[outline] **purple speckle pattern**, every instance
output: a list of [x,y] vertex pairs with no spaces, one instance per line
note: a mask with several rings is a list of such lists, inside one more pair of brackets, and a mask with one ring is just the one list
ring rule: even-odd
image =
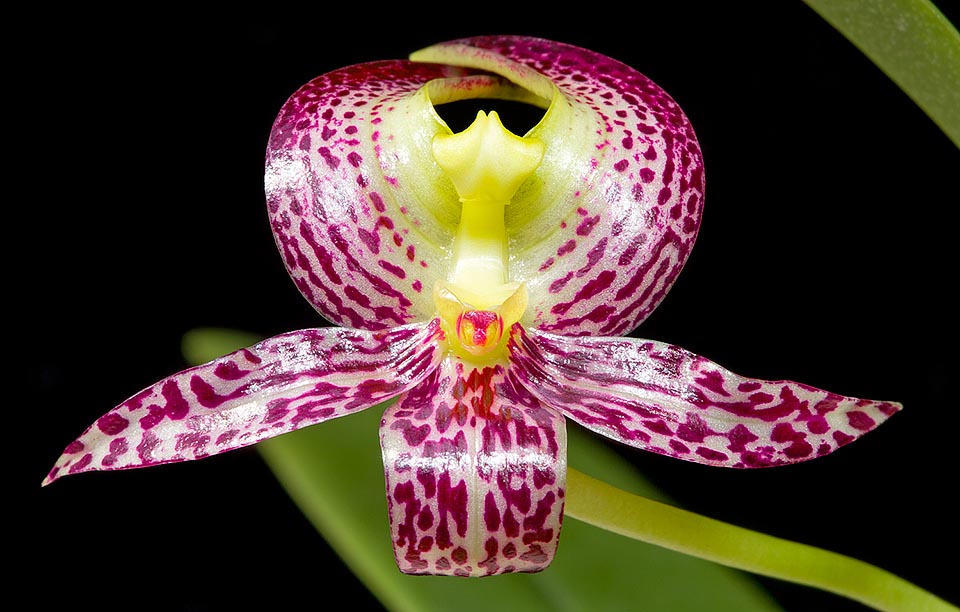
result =
[[[539,174],[549,177],[550,211],[519,223],[525,207],[542,206],[542,195],[527,202],[522,188],[507,212],[513,281],[526,282],[531,304],[523,324],[565,335],[622,335],[637,327],[664,298],[689,255],[699,229],[704,193],[703,163],[699,143],[685,114],[667,93],[635,69],[598,53],[558,42],[515,36],[484,36],[440,44],[459,51],[464,67],[402,61],[375,62],[332,71],[303,86],[285,103],[274,125],[267,153],[266,192],[273,231],[287,267],[298,288],[322,315],[336,324],[365,329],[380,329],[433,316],[429,287],[448,276],[450,238],[434,231],[439,218],[455,225],[458,206],[455,193],[438,185],[447,182],[427,154],[431,135],[445,129],[406,100],[432,78],[472,75],[471,61],[478,52],[493,58],[483,66],[509,74],[520,64],[553,80],[565,104],[573,107],[577,123],[564,130],[565,115],[550,112],[529,135],[543,135],[547,149]],[[408,132],[424,142],[413,142],[396,132],[398,124],[418,126]],[[577,133],[570,141],[550,137],[554,132]]]
[[135,395],[100,418],[67,448],[44,480],[45,485],[65,475],[95,470],[114,470],[196,459],[238,448],[303,427],[363,410],[414,387],[434,370],[443,355],[438,343],[442,335],[438,319],[377,332],[332,328],[319,328],[286,333],[164,379]]
[[873,429],[902,408],[900,404],[847,397],[791,381],[766,381],[742,377],[679,347],[655,341],[629,338],[571,338],[535,330],[525,330],[516,324],[510,340],[511,373],[530,394],[581,425],[630,446],[702,464],[739,468],[768,467],[799,462],[828,454]]
[[[549,78],[578,115],[577,122],[565,132],[578,134],[570,140],[585,142],[590,146],[571,146],[570,142],[547,140],[543,167],[553,178],[566,177],[571,181],[560,190],[557,185],[546,186],[554,198],[551,211],[526,227],[512,227],[515,237],[511,249],[518,261],[511,271],[514,280],[526,282],[531,306],[523,325],[566,335],[623,335],[645,320],[666,295],[688,257],[699,230],[704,197],[704,171],[701,151],[694,131],[679,105],[661,88],[634,68],[595,52],[555,41],[513,36],[482,36],[443,43],[458,51],[466,65],[472,65],[477,54],[488,53],[531,68]],[[529,135],[565,131],[554,123],[564,120],[550,114]],[[521,192],[511,205],[518,212],[526,205]],[[508,206],[508,226],[513,211]]]
[[513,385],[502,366],[475,368],[450,359],[388,409],[380,425],[391,530],[397,564],[404,573],[482,576],[514,572],[537,572],[547,567],[554,557],[560,535],[566,471],[566,432],[563,417]]
[[[282,258],[296,286],[321,315],[335,324],[366,330],[384,329],[433,317],[434,309],[430,289],[446,275],[446,251],[454,236],[431,221],[438,213],[429,208],[445,200],[430,192],[430,197],[415,197],[432,179],[417,173],[421,143],[393,131],[398,124],[406,127],[424,121],[424,117],[410,111],[409,98],[428,80],[463,74],[464,70],[396,59],[347,67],[319,76],[296,91],[283,106],[273,126],[266,154],[265,190],[270,221]],[[429,135],[442,127],[430,116],[426,127],[417,134],[425,136],[429,152]],[[449,206],[460,206],[455,196]]]

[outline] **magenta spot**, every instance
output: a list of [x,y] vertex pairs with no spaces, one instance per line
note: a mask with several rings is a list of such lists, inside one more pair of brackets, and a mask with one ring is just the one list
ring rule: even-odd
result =
[[230,361],[218,363],[214,370],[214,375],[219,378],[225,380],[237,380],[250,373],[248,370],[241,370],[236,362]]
[[222,446],[228,444],[238,435],[239,431],[237,430],[230,430],[220,434],[215,441],[215,445]]
[[730,450],[737,452],[743,452],[748,444],[756,441],[760,438],[749,430],[744,424],[740,423],[735,426],[727,435],[730,442]]
[[847,444],[855,439],[855,437],[846,433],[841,431],[835,430],[832,435],[838,446],[842,446]]
[[642,168],[639,172],[639,176],[644,183],[651,183],[655,177],[655,173],[652,169],[648,168]]
[[694,452],[702,457],[710,461],[719,462],[727,461],[728,456],[721,452],[705,447],[700,447]]
[[766,467],[773,464],[769,456],[769,453],[765,453],[754,451],[742,452],[740,459],[743,464],[748,467]]
[[148,414],[143,417],[139,420],[139,426],[144,430],[148,430],[159,424],[164,419],[164,411],[160,406],[152,405],[147,408]]
[[821,416],[810,418],[807,423],[807,427],[810,432],[816,434],[823,434],[829,431],[829,425],[826,420],[826,419]]
[[369,192],[368,195],[376,210],[381,213],[386,210],[386,206],[381,196],[376,192]]
[[434,473],[429,471],[418,471],[417,476],[418,482],[423,486],[424,492],[424,496],[429,499],[433,497],[436,493],[436,477]]
[[576,230],[577,235],[582,236],[588,236],[600,220],[600,215],[596,215],[596,216],[584,219],[578,226]]
[[[161,393],[166,401],[164,408],[164,415],[172,420],[179,420],[184,418],[189,412],[189,405],[183,396],[176,382],[172,380],[169,380],[163,384]],[[196,375],[194,379],[200,379]]]
[[412,501],[416,499],[414,487],[413,483],[408,481],[409,482],[398,483],[394,488],[394,498],[397,502],[402,503]]
[[483,516],[486,528],[489,532],[495,532],[499,530],[501,522],[501,516],[494,496],[492,492],[488,491],[485,497],[484,504],[484,509]]
[[272,405],[268,404],[267,412],[263,419],[263,423],[273,423],[282,420],[290,412],[286,402],[277,402]]
[[419,446],[426,438],[429,434],[430,428],[427,424],[417,427],[409,426],[404,429],[403,434],[408,445],[413,446]]
[[600,323],[608,319],[612,315],[617,312],[617,307],[604,304],[597,307],[583,317],[586,320],[596,323]]
[[641,423],[650,431],[666,436],[672,436],[673,432],[665,422],[661,419],[656,421],[646,420]]
[[363,157],[354,151],[349,153],[347,157],[348,162],[355,168],[359,167],[362,161]]
[[371,253],[375,254],[379,254],[380,250],[380,243],[379,234],[370,232],[362,228],[358,228],[357,230],[359,238]]
[[114,436],[125,430],[129,425],[129,420],[115,413],[109,413],[97,420],[97,426],[100,431],[110,436]]
[[810,444],[803,440],[799,440],[784,449],[784,453],[789,457],[796,460],[806,457],[813,453],[813,449]]
[[724,389],[724,379],[722,374],[718,371],[706,371],[696,380],[697,384],[717,394],[724,396],[729,396],[729,392]]
[[414,290],[419,293],[422,292],[422,285],[421,281],[418,279],[414,281],[413,281],[412,285],[411,285]]
[[893,415],[897,413],[902,407],[898,404],[890,402],[882,402],[876,405],[881,413],[888,417]]
[[384,260],[379,260],[378,263],[380,267],[401,279],[405,279],[406,275],[405,271],[401,267],[391,263]]
[[535,468],[533,472],[533,479],[534,487],[539,490],[548,485],[553,485],[556,481],[556,473],[551,469],[539,468]]
[[[447,529],[446,524],[447,513],[451,516],[456,524],[457,533],[461,537],[465,537],[468,523],[468,492],[466,482],[462,479],[456,486],[451,486],[450,473],[442,473],[439,478],[437,494],[438,500],[438,509],[441,515],[441,523],[438,528],[437,533],[439,543],[441,533]],[[446,540],[450,543],[448,531]],[[441,547],[445,548],[442,542],[440,542]]]
[[868,431],[872,429],[877,425],[874,419],[864,412],[860,411],[850,411],[847,416],[850,426],[861,431]]
[[68,473],[73,474],[84,470],[87,466],[91,464],[93,458],[92,454],[86,454],[78,461],[70,466]]
[[678,426],[677,431],[677,437],[686,442],[694,442],[698,443],[703,441],[708,430],[705,423],[700,418],[695,415],[689,415],[687,422]]
[[433,525],[434,518],[431,510],[429,506],[424,506],[417,518],[417,526],[421,531],[425,531]]
[[561,256],[566,254],[572,252],[576,246],[576,241],[571,239],[563,245],[560,246],[557,251],[557,256]]
[[453,550],[450,556],[453,561],[459,565],[463,565],[468,560],[468,554],[466,550],[462,547],[458,547]]
[[[665,186],[659,191],[657,200],[659,205],[662,206],[667,203],[670,199],[672,195],[672,190],[668,187]],[[679,218],[679,211],[672,215],[674,219]]]
[[499,543],[495,537],[489,537],[484,544],[484,550],[488,558],[478,564],[479,566],[484,567],[488,574],[492,574],[496,573],[498,566],[496,556],[499,549]]
[[509,537],[514,538],[519,536],[520,532],[520,524],[514,515],[511,509],[507,507],[507,510],[503,513],[502,518],[504,533]]
[[85,449],[85,445],[79,440],[75,440],[68,445],[63,454],[76,454],[83,451]]
[[544,565],[549,559],[548,555],[545,553],[540,545],[533,545],[526,551],[519,556],[524,561],[537,565]]
[[619,172],[624,172],[629,166],[629,160],[623,159],[614,164],[613,168]]
[[339,165],[340,159],[332,154],[328,147],[321,147],[318,152],[330,168],[330,169],[335,170]]
[[175,437],[175,448],[178,453],[185,451],[190,451],[196,459],[207,454],[203,451],[210,441],[210,436],[206,434],[198,432],[189,432],[191,433],[179,434]]
[[102,465],[107,466],[111,466],[117,463],[119,457],[127,452],[129,448],[127,438],[122,437],[113,439],[109,446],[109,454],[105,456],[101,462]]
[[771,434],[771,440],[775,442],[781,443],[797,441],[805,439],[806,434],[794,430],[791,424],[787,423],[780,423],[775,426]]
[[573,278],[574,274],[571,270],[565,276],[555,280],[551,283],[548,289],[549,293],[557,293],[561,291],[569,281]]
[[424,536],[418,544],[417,548],[420,552],[424,553],[428,552],[432,549],[434,541],[431,536]]

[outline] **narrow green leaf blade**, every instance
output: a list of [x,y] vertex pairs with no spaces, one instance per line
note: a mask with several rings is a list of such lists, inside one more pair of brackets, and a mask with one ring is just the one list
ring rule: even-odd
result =
[[939,127],[960,148],[960,34],[930,0],[804,0],[808,5],[859,49],[899,86]]

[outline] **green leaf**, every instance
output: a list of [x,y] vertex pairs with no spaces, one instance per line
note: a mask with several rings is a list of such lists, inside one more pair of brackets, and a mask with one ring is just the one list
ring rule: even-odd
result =
[[859,49],[899,86],[941,129],[956,145],[960,148],[960,33],[929,0],[803,0],[808,5]]
[[[396,567],[391,546],[378,435],[382,406],[260,443],[259,451],[294,501],[357,576],[388,609],[402,611],[448,610],[453,600],[459,612],[514,609],[622,611],[624,602],[641,599],[650,610],[763,612],[781,609],[748,575],[714,563],[630,539],[570,518],[565,521],[556,559],[548,569],[538,574],[514,574],[476,579],[403,575]],[[666,496],[652,487],[629,465],[592,435],[571,424],[569,428],[569,461],[584,471],[638,494],[666,501]],[[221,329],[197,329],[184,336],[184,355],[194,363],[207,361],[232,350],[255,343],[255,336]]]

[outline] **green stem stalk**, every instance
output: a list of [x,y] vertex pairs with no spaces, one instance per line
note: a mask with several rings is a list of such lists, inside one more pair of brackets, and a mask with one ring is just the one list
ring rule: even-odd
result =
[[817,588],[852,599],[883,612],[959,612],[958,608],[905,580],[873,565],[836,553],[745,529],[629,493],[569,468],[567,478],[566,515],[618,534],[756,574]]

